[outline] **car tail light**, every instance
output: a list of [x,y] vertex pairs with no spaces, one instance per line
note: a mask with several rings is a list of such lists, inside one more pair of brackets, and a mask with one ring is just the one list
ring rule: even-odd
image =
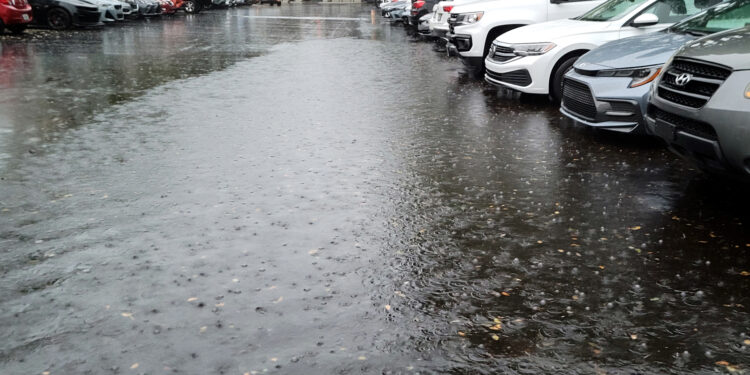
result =
[[414,2],[412,8],[415,9],[419,9],[424,6],[426,2],[422,0]]
[[443,6],[443,11],[447,13],[450,13],[451,9],[452,11],[453,6]]

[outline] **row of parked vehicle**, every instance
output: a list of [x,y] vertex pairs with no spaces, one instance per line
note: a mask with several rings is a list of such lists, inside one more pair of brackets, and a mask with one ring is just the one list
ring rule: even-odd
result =
[[[100,26],[132,18],[154,17],[173,14],[179,11],[183,11],[187,13],[198,13],[204,9],[215,7],[227,7],[251,4],[251,0],[0,0],[0,34],[6,29],[13,33],[22,33],[29,25],[33,24],[48,27],[54,30],[63,30],[75,27],[85,27]],[[253,2],[268,3],[281,6],[281,0],[253,0]]]
[[417,0],[395,1],[383,0],[379,5],[383,16],[416,28],[421,34],[442,44],[448,53],[458,55],[471,73],[484,78],[488,83],[524,93],[548,95],[564,115],[583,125],[618,132],[650,135],[662,139],[673,152],[693,162],[704,171],[738,177],[750,182],[750,0]]

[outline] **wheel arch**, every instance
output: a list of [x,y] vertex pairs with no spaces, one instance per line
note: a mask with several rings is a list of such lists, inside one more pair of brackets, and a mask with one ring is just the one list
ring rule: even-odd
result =
[[572,57],[579,57],[590,51],[593,48],[580,47],[579,47],[567,52],[557,59],[551,70],[548,73],[549,78],[548,81],[548,92],[552,93],[552,87],[554,80],[554,75],[562,64],[562,63]]

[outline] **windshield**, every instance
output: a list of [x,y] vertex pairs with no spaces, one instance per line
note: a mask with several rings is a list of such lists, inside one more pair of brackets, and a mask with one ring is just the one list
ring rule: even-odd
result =
[[596,7],[588,12],[577,18],[578,20],[591,21],[613,21],[624,17],[635,9],[648,1],[649,0],[610,0]]
[[741,1],[727,2],[716,6],[689,19],[672,26],[669,30],[672,32],[683,33],[687,33],[701,36],[732,29],[743,27],[750,25],[750,0],[741,0]]

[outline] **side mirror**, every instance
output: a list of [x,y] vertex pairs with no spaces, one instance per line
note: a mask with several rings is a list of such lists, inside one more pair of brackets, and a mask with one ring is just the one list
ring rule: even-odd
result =
[[644,13],[635,18],[631,23],[631,26],[636,27],[643,27],[655,25],[659,23],[659,19],[656,15],[649,13]]

